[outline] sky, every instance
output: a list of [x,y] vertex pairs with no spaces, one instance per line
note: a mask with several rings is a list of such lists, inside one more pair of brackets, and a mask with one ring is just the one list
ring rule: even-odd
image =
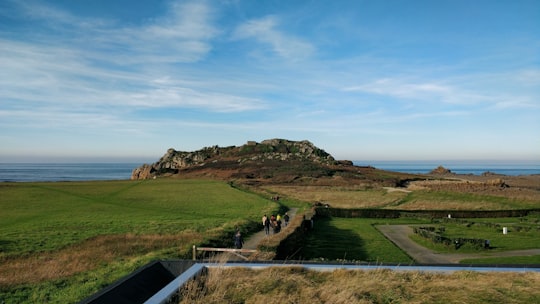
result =
[[370,1],[281,1],[253,0],[177,1],[87,0],[28,1],[4,0],[0,2],[0,162],[156,161],[170,148],[182,151],[193,151],[210,146],[239,146],[248,142],[276,138],[307,140],[340,160],[507,160],[540,162],[540,1],[510,0]]

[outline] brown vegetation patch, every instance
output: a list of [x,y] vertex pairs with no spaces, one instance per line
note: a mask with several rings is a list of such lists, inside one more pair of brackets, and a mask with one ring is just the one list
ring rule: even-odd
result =
[[478,194],[505,197],[523,200],[540,201],[540,176],[536,175],[524,176],[484,176],[464,175],[457,179],[432,180],[414,181],[409,183],[408,190],[422,190],[424,189],[436,191],[447,191]]
[[[336,208],[376,208],[414,210],[435,210],[439,209],[452,210],[491,210],[512,209],[516,207],[491,199],[495,197],[502,197],[515,200],[521,208],[538,208],[540,199],[540,176],[536,175],[526,176],[507,176],[503,177],[483,176],[473,176],[463,175],[462,178],[444,179],[430,179],[411,181],[408,188],[384,187],[375,185],[361,184],[335,185],[303,184],[273,184],[259,185],[261,189],[287,197],[311,203],[322,202]],[[460,196],[447,196],[443,193],[464,193],[473,195],[475,199],[474,204]],[[430,192],[442,194],[440,195],[431,195]],[[419,191],[420,195],[413,195]]]
[[340,187],[322,186],[291,186],[273,185],[263,187],[269,191],[277,193],[283,196],[288,197],[307,202],[314,203],[318,202],[327,203],[332,207],[339,208],[382,208],[391,205],[405,197],[408,193],[400,192],[389,192],[382,188],[376,189],[372,189],[361,186],[344,186]]
[[20,284],[37,283],[50,280],[54,280],[97,268],[99,266],[121,257],[125,258],[145,254],[152,251],[164,248],[179,247],[189,243],[196,239],[200,239],[200,235],[193,232],[186,232],[176,235],[136,235],[132,234],[116,235],[102,235],[89,239],[82,243],[67,247],[61,250],[53,252],[47,252],[21,257],[11,257],[0,261],[0,287],[14,286]]
[[276,267],[260,270],[244,268],[211,268],[207,275],[187,285],[183,292],[183,300],[179,303],[362,303],[537,303],[540,299],[540,291],[537,287],[540,283],[540,273],[485,273],[466,271],[460,271],[450,274],[436,273],[393,271],[384,269],[367,271],[357,270],[336,270],[332,272],[324,272],[310,271],[300,267]]

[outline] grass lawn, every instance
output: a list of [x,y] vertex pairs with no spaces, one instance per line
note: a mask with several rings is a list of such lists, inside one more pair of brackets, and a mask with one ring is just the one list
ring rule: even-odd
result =
[[279,208],[276,203],[258,195],[239,190],[223,182],[199,180],[158,179],[142,181],[112,181],[33,183],[0,183],[0,265],[0,299],[16,303],[57,302],[76,302],[153,259],[187,257],[192,244],[225,237],[238,225],[248,228],[258,224],[263,213],[270,213]]
[[363,219],[355,218],[333,218],[321,218],[316,220],[314,224],[314,229],[307,239],[302,251],[302,258],[310,260],[323,258],[330,260],[342,260],[364,262],[396,263],[407,264],[413,262],[408,255],[385,238],[373,225],[390,223],[397,224],[406,222],[419,224],[428,222],[425,220],[416,220],[412,219],[400,220]]
[[158,179],[147,181],[70,182],[62,183],[9,183],[0,185],[0,220],[2,224],[0,228],[0,256],[18,255],[37,251],[54,250],[97,235],[125,233],[140,234],[171,234],[188,229],[198,232],[203,232],[231,222],[258,221],[261,214],[276,208],[276,204],[258,196],[240,191],[222,182],[191,180]]

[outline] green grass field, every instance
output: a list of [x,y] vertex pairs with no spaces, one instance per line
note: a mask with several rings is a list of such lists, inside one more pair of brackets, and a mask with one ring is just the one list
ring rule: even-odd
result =
[[[270,213],[280,207],[274,202],[255,194],[239,190],[224,182],[196,180],[159,179],[142,181],[57,182],[53,183],[0,183],[0,287],[0,298],[8,303],[65,302],[75,302],[93,293],[153,259],[188,257],[191,244],[198,244],[226,237],[237,225],[249,229],[258,223],[263,213]],[[70,272],[52,262],[65,260],[66,268],[76,268]],[[45,274],[35,278],[31,276],[40,272]],[[94,247],[104,247],[102,251]]]
[[[34,183],[0,183],[0,299],[7,303],[76,302],[94,293],[152,260],[172,258],[189,258],[191,245],[232,241],[228,237],[238,225],[247,232],[257,228],[262,214],[275,212],[281,206],[268,199],[268,192],[261,195],[238,189],[224,182],[204,180],[158,179],[141,181],[113,181]],[[393,220],[326,218],[315,221],[314,230],[302,246],[301,259],[360,261],[364,262],[409,264],[413,261],[403,252],[384,237],[374,226],[382,224],[411,224],[432,225],[429,219],[406,218]],[[476,224],[443,223],[449,236],[490,239],[498,251],[540,247],[538,231],[533,229],[516,231],[515,226],[537,228],[537,217],[524,219],[495,219],[497,223],[510,227],[512,239],[481,223],[495,220],[489,219],[478,220]],[[290,196],[283,199],[282,203],[304,210],[308,205],[298,197]],[[470,196],[461,197],[453,196],[452,201],[468,200]],[[511,263],[517,259],[496,259],[500,263]],[[537,261],[533,258],[520,258],[525,263]],[[432,245],[437,250],[450,250]],[[411,201],[401,201],[405,206]],[[382,192],[376,191],[375,195],[380,196]]]
[[308,238],[305,243],[301,254],[304,259],[318,259],[323,258],[329,260],[342,260],[364,262],[395,263],[408,264],[413,263],[412,259],[392,243],[385,238],[374,226],[377,224],[399,224],[403,223],[420,224],[428,222],[427,220],[423,220],[407,219],[385,220],[350,218],[322,218],[315,221],[313,233]]
[[170,234],[187,229],[202,232],[233,222],[250,221],[258,221],[261,214],[276,208],[276,204],[253,194],[242,192],[223,182],[162,179],[146,181],[77,182],[55,183],[24,183],[0,185],[0,223],[0,243],[2,256],[18,255],[31,252],[57,249],[97,235],[125,233],[142,234]]

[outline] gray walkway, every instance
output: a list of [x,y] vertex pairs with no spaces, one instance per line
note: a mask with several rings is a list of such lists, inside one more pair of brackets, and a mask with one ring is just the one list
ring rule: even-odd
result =
[[499,257],[525,256],[540,255],[540,249],[521,250],[500,252],[493,252],[487,251],[480,253],[461,254],[459,253],[451,254],[453,253],[437,253],[418,244],[408,237],[414,233],[412,227],[405,225],[381,225],[376,227],[380,232],[384,234],[387,238],[404,251],[413,259],[418,263],[423,264],[453,264],[458,263],[462,260],[467,259]]
[[[244,243],[242,249],[251,250],[257,250],[259,244],[273,235],[272,228],[269,235],[266,235],[264,228],[261,221],[260,228],[261,226],[261,231],[254,233],[244,240]],[[226,252],[222,252],[224,253],[217,254],[214,259],[224,261],[243,261],[243,258],[234,253]],[[297,208],[291,208],[288,212],[291,222],[295,216],[297,212]],[[249,256],[249,253],[243,253],[242,256]],[[287,228],[283,226],[282,231]]]
[[[257,249],[257,247],[261,241],[270,236],[273,235],[272,229],[269,236],[266,235],[262,225],[262,220],[261,222],[261,231],[258,232],[252,235],[246,240],[245,240],[243,248],[246,249]],[[291,208],[288,212],[290,219],[291,222],[295,216],[297,212],[297,208]],[[282,229],[285,229],[284,225]]]

